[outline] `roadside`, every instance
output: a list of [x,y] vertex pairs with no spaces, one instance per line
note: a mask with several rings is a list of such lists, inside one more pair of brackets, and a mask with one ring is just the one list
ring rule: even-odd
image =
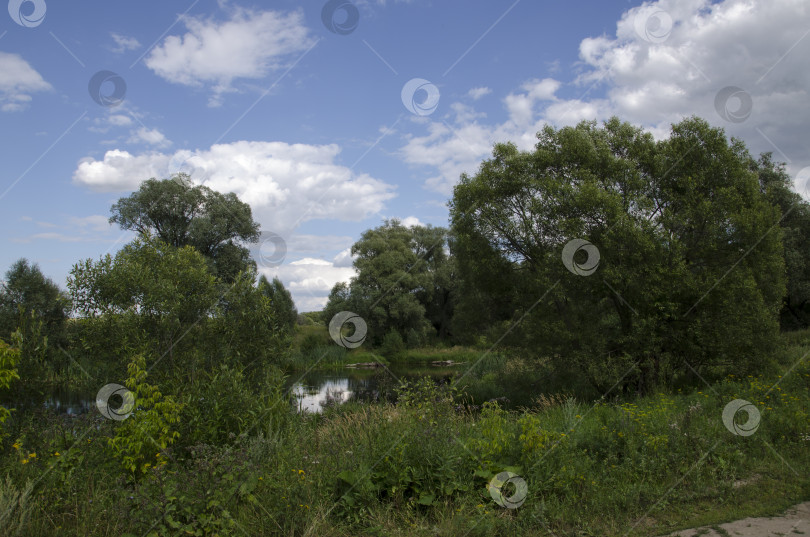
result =
[[780,516],[772,517],[747,518],[740,520],[723,524],[689,529],[669,534],[667,537],[724,537],[728,536],[745,537],[771,537],[810,534],[810,502],[804,502],[793,507]]

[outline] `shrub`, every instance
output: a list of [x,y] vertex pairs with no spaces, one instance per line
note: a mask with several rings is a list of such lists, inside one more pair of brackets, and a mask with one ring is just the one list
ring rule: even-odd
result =
[[145,358],[137,354],[128,365],[129,377],[126,382],[127,388],[133,392],[136,408],[132,415],[116,427],[116,435],[107,442],[125,469],[136,475],[142,474],[155,464],[165,464],[165,458],[161,461],[161,451],[166,450],[180,435],[172,427],[179,419],[182,405],[169,396],[164,396],[157,386],[146,384]]
[[393,358],[398,354],[405,350],[405,344],[400,333],[396,330],[392,328],[385,336],[379,349],[380,353],[389,358]]

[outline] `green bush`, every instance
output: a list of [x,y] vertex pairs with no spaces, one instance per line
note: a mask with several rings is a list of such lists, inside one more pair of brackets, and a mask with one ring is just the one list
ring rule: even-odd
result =
[[405,350],[405,344],[400,333],[396,330],[392,328],[385,336],[378,350],[384,356],[390,359],[395,357]]

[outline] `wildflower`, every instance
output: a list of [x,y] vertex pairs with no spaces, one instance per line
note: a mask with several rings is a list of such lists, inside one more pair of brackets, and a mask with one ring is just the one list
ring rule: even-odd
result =
[[24,459],[20,462],[23,464],[26,464],[30,461],[27,459],[28,458]]
[[60,454],[58,451],[54,453],[54,456],[58,456],[56,457],[60,456]]
[[29,454],[29,458],[36,458],[36,453],[34,452]]
[[19,450],[19,449],[21,446],[20,442],[15,442],[12,446],[15,450]]

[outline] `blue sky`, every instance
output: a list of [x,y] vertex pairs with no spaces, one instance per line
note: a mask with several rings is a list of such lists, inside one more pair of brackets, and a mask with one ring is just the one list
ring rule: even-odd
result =
[[111,204],[146,179],[186,171],[196,183],[235,193],[250,204],[264,231],[282,236],[288,249],[282,263],[260,263],[260,271],[285,281],[302,312],[320,308],[334,283],[352,276],[348,249],[363,231],[393,216],[410,223],[447,225],[447,201],[461,171],[473,172],[495,142],[510,140],[529,150],[542,125],[567,126],[584,119],[603,120],[613,115],[649,129],[658,138],[666,137],[670,124],[695,113],[745,141],[754,152],[772,151],[796,178],[797,189],[804,193],[810,173],[810,98],[810,7],[803,1],[683,0],[670,2],[405,0],[218,2],[209,0],[147,3],[84,1],[81,10],[66,2],[10,0],[8,14],[0,14],[0,138],[4,167],[0,185],[0,271],[22,256],[36,263],[62,287],[74,262],[116,251],[133,236],[107,224]]

